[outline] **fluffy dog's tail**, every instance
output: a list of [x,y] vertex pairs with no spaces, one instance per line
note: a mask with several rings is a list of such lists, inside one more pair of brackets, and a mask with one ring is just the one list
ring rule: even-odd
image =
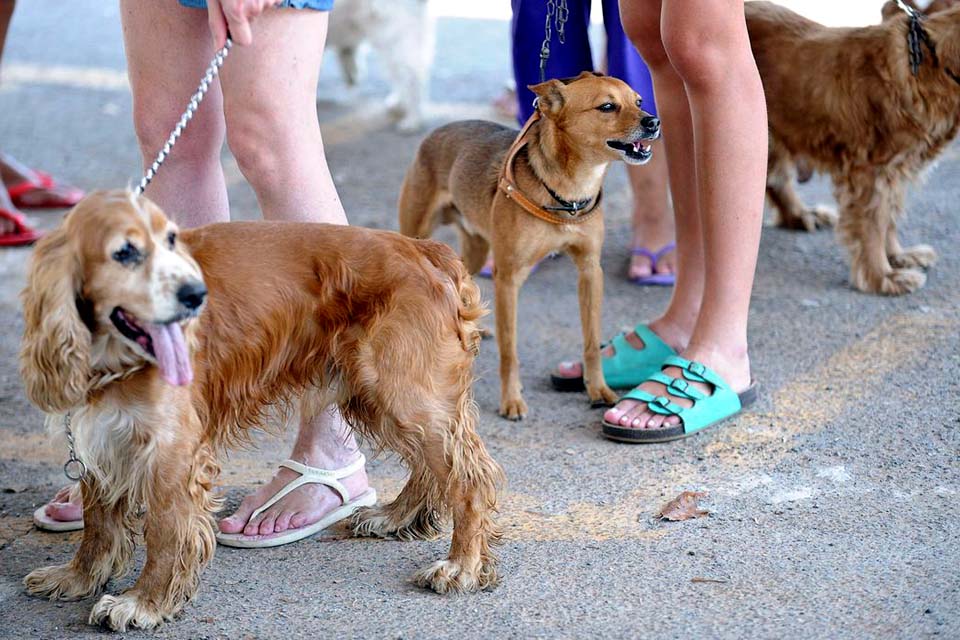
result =
[[481,332],[477,321],[489,312],[481,302],[480,291],[460,259],[447,244],[431,240],[420,240],[419,244],[426,258],[441,272],[449,278],[457,294],[458,328],[464,349],[474,354],[478,354],[481,337]]

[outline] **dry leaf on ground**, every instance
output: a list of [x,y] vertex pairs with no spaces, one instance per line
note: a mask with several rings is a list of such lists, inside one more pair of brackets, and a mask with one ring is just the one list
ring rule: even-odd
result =
[[703,517],[709,515],[709,511],[699,509],[698,500],[706,496],[707,492],[699,492],[685,491],[662,507],[655,517],[662,520],[675,521],[681,521]]

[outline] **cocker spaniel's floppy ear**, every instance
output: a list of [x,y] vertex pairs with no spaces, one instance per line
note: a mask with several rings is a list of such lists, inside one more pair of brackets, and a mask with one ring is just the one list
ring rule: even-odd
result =
[[42,238],[36,245],[28,271],[27,284],[21,295],[24,312],[25,329],[21,344],[20,371],[29,400],[48,413],[65,412],[84,402],[89,386],[91,333],[80,317],[78,303],[81,281],[79,257],[71,246],[65,223],[55,231]]

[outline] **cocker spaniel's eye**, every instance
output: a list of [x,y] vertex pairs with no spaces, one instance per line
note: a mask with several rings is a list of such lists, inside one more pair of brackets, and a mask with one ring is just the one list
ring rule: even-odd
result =
[[641,98],[637,98],[636,102],[636,106],[639,108],[643,107],[642,106],[642,100]]
[[618,109],[617,105],[610,102],[606,102],[595,108],[600,111],[607,113],[617,111]]
[[125,266],[129,266],[139,264],[142,260],[142,252],[134,245],[128,241],[119,249],[112,254],[112,258],[119,263]]
[[175,247],[177,238],[177,233],[173,231],[170,231],[167,236],[167,240],[168,246],[171,250]]

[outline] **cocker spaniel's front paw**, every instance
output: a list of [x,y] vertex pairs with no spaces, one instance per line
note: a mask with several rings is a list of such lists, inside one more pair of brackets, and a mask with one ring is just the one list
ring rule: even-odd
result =
[[162,615],[156,607],[145,602],[132,591],[117,596],[111,595],[104,595],[96,604],[91,611],[88,622],[92,625],[102,625],[115,631],[124,632],[131,627],[143,629],[152,629],[163,623],[166,618],[173,617]]
[[49,598],[53,600],[78,600],[97,593],[103,585],[96,577],[88,573],[82,573],[73,568],[71,563],[61,565],[49,566],[35,570],[26,576],[23,582],[26,589],[30,595]]

